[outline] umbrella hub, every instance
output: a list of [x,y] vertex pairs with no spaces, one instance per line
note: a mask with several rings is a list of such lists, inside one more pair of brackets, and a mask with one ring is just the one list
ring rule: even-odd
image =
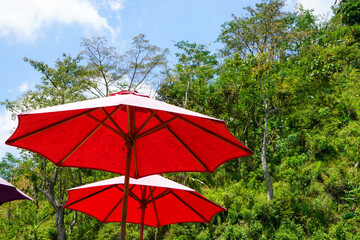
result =
[[146,209],[147,207],[148,202],[147,201],[146,199],[142,199],[141,201],[140,199],[140,203],[139,201],[140,205],[139,209]]
[[131,147],[134,146],[135,139],[131,137],[128,135],[126,135],[125,141],[125,145],[128,149],[129,148]]
[[145,95],[138,94],[138,93],[139,92],[135,91],[121,90],[123,91],[112,93],[108,96],[122,95],[126,95],[130,94],[138,96],[150,98],[149,96]]

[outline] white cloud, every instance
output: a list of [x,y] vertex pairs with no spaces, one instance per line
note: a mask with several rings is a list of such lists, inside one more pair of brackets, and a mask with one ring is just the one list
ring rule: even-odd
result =
[[124,0],[108,0],[109,5],[112,11],[113,10],[119,10],[124,9],[125,5],[124,4]]
[[317,15],[325,16],[329,16],[332,14],[331,7],[332,6],[334,5],[335,1],[336,0],[287,0],[287,1],[289,5],[293,5],[295,3],[299,3],[306,9],[314,9],[314,14]]
[[29,88],[29,84],[27,83],[23,83],[18,87],[18,91],[22,93],[27,91]]
[[0,158],[1,158],[6,155],[5,154],[6,152],[10,152],[14,154],[17,152],[16,148],[5,145],[5,141],[11,136],[11,132],[17,125],[17,120],[15,121],[14,122],[11,118],[11,113],[8,111],[3,111],[5,110],[1,111],[0,112]]
[[[44,27],[57,23],[70,25],[71,24],[78,24],[83,27],[99,31],[109,31],[113,36],[114,30],[108,23],[107,19],[99,15],[98,11],[92,4],[90,0],[30,0],[0,0],[0,37],[5,36],[15,36],[16,39],[20,41],[34,41],[43,31]],[[114,7],[121,7],[121,1],[112,0],[114,3]]]

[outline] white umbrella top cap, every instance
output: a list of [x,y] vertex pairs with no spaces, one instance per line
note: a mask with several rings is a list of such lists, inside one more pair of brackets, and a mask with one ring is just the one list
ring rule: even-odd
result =
[[[188,191],[195,192],[195,190],[173,181],[163,177],[159,175],[152,175],[141,178],[135,179],[130,177],[129,182],[130,185],[138,185],[156,187],[161,187],[166,188],[183,190]],[[125,180],[123,176],[117,177],[97,182],[84,185],[67,190],[70,191],[78,189],[94,187],[100,187],[112,185],[123,185]]]
[[137,93],[139,92],[135,91],[133,91],[121,90],[123,91],[112,93],[108,96],[123,95],[131,94],[143,97],[151,98],[147,95],[142,95]]
[[59,105],[43,108],[41,109],[24,112],[18,115],[26,115],[47,113],[67,111],[85,109],[92,109],[96,108],[116,106],[125,105],[143,108],[156,110],[174,113],[184,115],[203,118],[220,122],[224,122],[224,121],[179,107],[160,101],[153,99],[148,96],[139,94],[135,92],[125,91],[110,94],[110,96],[106,97],[87,100]]

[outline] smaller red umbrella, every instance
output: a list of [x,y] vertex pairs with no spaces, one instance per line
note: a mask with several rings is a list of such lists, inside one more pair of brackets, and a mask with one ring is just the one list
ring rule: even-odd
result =
[[[127,222],[141,224],[140,231],[140,239],[142,239],[144,225],[159,227],[170,224],[188,222],[205,222],[209,223],[214,215],[226,209],[218,205],[204,197],[192,189],[158,175],[153,175],[137,179],[130,178]],[[68,191],[69,196],[64,208],[80,211],[96,218],[102,222],[121,222],[122,214],[122,205],[124,186],[124,176],[114,178],[70,189]]]
[[25,199],[33,201],[33,199],[28,196],[24,193],[8,182],[0,177],[0,205],[1,205],[6,202],[17,200]]

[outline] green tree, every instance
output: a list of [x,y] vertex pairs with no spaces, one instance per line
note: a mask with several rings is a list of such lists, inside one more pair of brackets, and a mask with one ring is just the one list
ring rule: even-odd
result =
[[1,177],[6,180],[6,181],[11,182],[13,178],[19,176],[18,168],[19,166],[20,160],[17,158],[12,154],[8,152],[5,155],[0,163],[0,177]]
[[268,200],[273,199],[273,186],[267,162],[267,151],[269,140],[269,123],[271,115],[282,107],[285,103],[277,94],[276,89],[278,83],[284,81],[278,74],[278,66],[285,57],[293,37],[290,31],[289,24],[289,14],[281,10],[284,6],[284,1],[279,0],[267,1],[257,4],[255,8],[249,7],[245,9],[248,13],[250,17],[237,17],[233,15],[233,20],[224,24],[218,40],[225,44],[223,53],[229,57],[233,53],[238,53],[244,58],[250,58],[253,67],[249,73],[249,78],[253,77],[257,81],[259,93],[261,97],[262,107],[264,116],[262,124],[258,124],[263,128],[263,139],[261,145],[261,157],[262,167],[267,188],[267,194]]
[[166,57],[168,53],[168,49],[162,49],[154,45],[151,45],[149,40],[145,39],[145,34],[140,34],[133,38],[131,48],[122,55],[125,65],[125,72],[127,73],[128,79],[127,86],[128,90],[136,90],[142,87],[145,83],[157,89],[158,80],[156,79],[159,75],[160,69],[165,66],[167,62]]
[[[45,63],[25,58],[25,61],[29,63],[36,70],[42,74],[41,82],[35,86],[35,90],[30,90],[24,93],[21,97],[14,101],[6,100],[5,104],[6,108],[14,114],[34,109],[77,101],[85,99],[84,90],[88,89],[91,85],[86,79],[87,70],[79,64],[81,59],[79,55],[75,58],[64,54],[62,58],[57,60],[55,64],[55,68],[51,68]],[[72,182],[76,176],[68,176],[73,174],[70,168],[67,170],[61,169],[51,164],[42,156],[23,150],[20,155],[24,160],[34,162],[33,170],[37,175],[41,182],[39,190],[45,197],[54,209],[56,213],[56,219],[55,223],[57,232],[57,240],[65,239],[64,209],[63,208],[66,198],[66,189],[72,185],[77,185],[77,182]]]
[[123,54],[118,53],[115,47],[108,46],[106,39],[98,37],[91,39],[83,39],[82,45],[84,49],[82,52],[87,62],[87,66],[90,71],[87,77],[88,80],[93,83],[91,90],[90,88],[91,93],[98,97],[108,96],[112,92],[121,89],[138,90],[147,85],[147,90],[152,89],[157,89],[157,82],[156,80],[162,68],[167,65],[166,57],[168,53],[168,49],[162,49],[154,45],[151,45],[149,39],[148,41],[142,33],[133,38],[130,49]]
[[356,24],[360,24],[360,2],[356,0],[343,0],[339,3],[342,14],[342,19],[343,23],[347,25],[352,26]]
[[208,88],[209,84],[216,74],[216,67],[217,63],[216,55],[211,53],[203,44],[190,43],[187,41],[180,41],[174,45],[182,52],[175,54],[178,60],[173,69],[166,72],[165,79],[161,86],[159,93],[159,97],[163,100],[170,102],[176,105],[191,109],[200,112],[205,113],[208,105],[206,100],[207,98]]
[[87,77],[93,84],[92,88],[90,88],[90,92],[94,95],[98,97],[102,97],[107,96],[111,93],[112,88],[121,87],[123,83],[122,78],[125,77],[125,73],[121,66],[121,58],[117,52],[115,47],[108,46],[107,39],[100,37],[89,39],[82,39],[81,45],[83,49],[82,53],[87,61],[87,66],[90,74]]

